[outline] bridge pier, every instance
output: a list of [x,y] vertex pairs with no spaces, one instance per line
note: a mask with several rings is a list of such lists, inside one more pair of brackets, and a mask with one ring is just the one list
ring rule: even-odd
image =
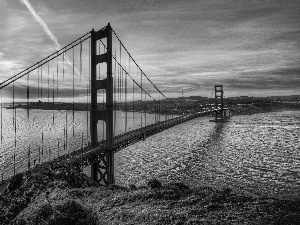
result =
[[[90,120],[90,124],[91,142],[92,146],[98,146],[98,141],[97,126],[98,120],[103,120],[106,124],[106,140],[105,149],[107,150],[104,155],[98,158],[98,161],[91,164],[91,175],[92,179],[103,185],[107,186],[114,183],[114,153],[112,149],[113,147],[113,88],[112,65],[112,30],[110,24],[108,24],[105,29],[97,31],[96,33],[93,29],[91,32],[91,101]],[[97,110],[97,91],[101,89],[106,90],[106,104],[105,110]],[[97,80],[97,67],[96,69],[98,63],[103,63],[106,62],[107,66],[107,77],[101,80]],[[97,41],[104,38],[107,38],[107,52],[100,55],[96,55]],[[100,176],[98,179],[98,174]]]

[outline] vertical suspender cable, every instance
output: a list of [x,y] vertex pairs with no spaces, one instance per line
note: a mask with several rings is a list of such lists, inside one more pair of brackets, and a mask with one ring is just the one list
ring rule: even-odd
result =
[[27,75],[27,115],[28,125],[29,123],[29,72]]
[[[75,120],[74,115],[75,117],[74,110],[75,105],[74,102],[75,95],[74,90],[74,72],[75,68],[74,61],[74,46],[73,49],[73,139],[75,135],[75,130],[74,126]],[[80,84],[82,80],[82,42],[80,38]]]
[[145,126],[147,126],[147,122],[146,117],[147,117],[146,108],[146,99],[147,95],[146,97],[146,91],[144,91],[145,95],[144,109],[145,120],[145,124],[144,122]]
[[57,90],[56,91],[57,93],[56,94],[58,98],[58,82],[59,84],[58,79],[58,71],[59,67],[58,64],[58,60],[59,56],[57,56],[57,68],[55,69],[57,69],[56,73],[57,85]]
[[[44,138],[43,129],[42,132],[42,152],[43,150],[44,144],[43,146],[44,142]],[[39,164],[40,162],[40,146],[39,148]]]
[[65,140],[67,141],[65,141],[66,147],[67,152],[68,150],[68,112],[67,114],[68,110],[66,110],[66,136]]
[[[126,71],[125,72],[125,134],[127,131],[127,125],[128,121],[127,116],[128,118],[127,109],[127,75]],[[126,70],[126,63],[125,65],[125,70]]]
[[[117,100],[116,101],[119,105],[119,66],[118,64],[117,69],[116,74],[117,72],[116,76],[117,82],[116,80],[117,85],[116,83],[117,87],[116,89],[118,90],[116,90],[117,94]],[[117,61],[117,57],[116,60],[114,61]]]
[[[65,125],[65,144],[64,142],[65,146],[65,150],[68,151],[68,138],[67,140],[68,136],[68,109],[66,109]],[[66,81],[64,80],[65,78],[65,73],[66,73],[64,65],[65,57],[65,53],[63,53],[63,81]]]
[[[43,96],[43,68],[41,64],[41,106],[44,107]],[[42,126],[42,149],[43,147],[43,126],[44,128],[43,124],[43,122],[41,126]],[[39,147],[39,164],[40,162],[40,145]]]
[[[59,139],[58,139],[57,152],[59,155],[60,144]],[[50,148],[49,149],[50,151]]]
[[118,103],[120,107],[120,67],[118,64]]
[[[74,82],[74,72],[75,68],[74,55],[74,46],[73,48],[73,63],[72,68],[73,66],[72,71],[72,76],[73,80],[72,78],[73,86],[73,97],[72,112],[73,119],[72,123],[73,137],[74,139],[74,87],[75,89]],[[81,64],[80,66],[80,84],[81,82]]]
[[157,123],[157,103],[155,99],[154,102],[154,111],[155,119],[155,123]]
[[[57,157],[61,156],[60,155],[59,152],[59,139],[58,142],[58,146]],[[54,149],[53,148],[53,150],[54,150]]]
[[[38,82],[38,100],[37,98],[38,104],[37,102],[38,108],[38,113],[39,115],[40,103],[40,67],[37,68]],[[35,164],[35,159],[34,161],[34,166]]]
[[119,52],[120,56],[120,60],[119,73],[119,102],[121,107],[122,103],[121,105],[122,95],[122,89],[121,82],[122,84],[121,79],[121,69],[122,71],[121,64],[121,51],[122,53],[121,48],[121,44],[120,42]]
[[133,114],[133,129],[134,127],[134,122],[135,118],[134,117],[135,111],[135,107],[134,103],[135,105],[134,100],[135,100],[134,97],[134,93],[135,95],[134,90],[134,80],[133,83],[132,87],[133,97],[132,104],[133,110],[132,108]]
[[[170,101],[168,101],[168,110],[171,114],[172,113]],[[168,120],[172,118],[172,116],[168,114]]]
[[155,123],[157,123],[157,100],[156,99],[152,100],[154,101],[154,115]]
[[116,134],[115,136],[116,132],[116,101],[117,103],[116,98],[116,93],[117,95],[116,90],[116,48],[115,50],[115,55],[114,59],[115,57],[115,61],[114,76],[114,88],[113,86],[114,92],[113,90],[114,94],[114,130],[113,134],[115,138]]
[[160,95],[159,93],[159,97],[158,101],[159,99],[158,103],[159,103],[158,107],[159,107],[158,111],[159,115],[158,113],[158,119],[160,123],[160,120],[161,108]]
[[164,105],[164,109],[165,113],[164,111],[165,117],[165,122],[167,119],[168,107],[167,109],[166,104],[165,102]]
[[83,172],[83,134],[82,132],[81,139],[81,172]]
[[[27,95],[26,93],[27,97],[27,122],[30,127],[29,114],[29,73],[27,73]],[[28,157],[28,169],[30,169],[30,144],[29,142]],[[28,128],[28,132],[30,132],[30,128]]]
[[40,85],[41,95],[41,104],[43,101],[43,79],[42,74],[43,76],[43,70],[41,65],[41,85],[40,83],[41,87]]
[[121,62],[122,58],[121,60],[122,55],[122,51],[121,47],[122,49],[121,43],[120,41],[120,49],[119,47],[120,55],[120,67],[119,65],[120,70],[119,73],[120,71],[119,78],[120,92],[119,96],[120,100],[119,98],[121,104],[121,70],[122,68],[121,67],[122,63],[121,65],[122,60]]
[[0,126],[0,133],[1,135],[0,134],[1,138],[0,136],[1,140],[1,144],[3,141],[3,119],[2,104],[3,99],[2,96],[2,88],[0,91],[1,98],[0,115],[1,113],[0,118],[1,121]]
[[[120,72],[121,78],[120,82],[121,80],[121,93],[122,91],[121,95],[122,107],[124,107],[124,102],[123,104],[124,97],[124,93],[122,92],[125,92],[124,83],[126,82],[123,82],[123,70],[121,67],[121,74]],[[124,108],[121,109],[124,110]]]
[[16,167],[15,163],[15,159],[16,143],[17,143],[16,136],[16,116],[15,101],[15,89],[14,87],[15,85],[13,81],[13,117],[14,133],[15,138],[14,142],[14,146],[13,159],[13,165],[14,175],[16,174],[15,165]]
[[62,54],[63,58],[63,82],[64,80],[64,71],[65,73],[64,69],[64,65],[65,57],[65,53]]
[[[141,93],[140,91],[141,96],[141,105],[142,103],[143,100],[142,95],[142,90],[143,86],[142,81],[142,71],[141,73]],[[141,129],[143,126],[143,119],[142,116],[143,118],[142,104],[141,107]]]
[[[130,56],[129,58],[129,67],[128,71],[129,77],[131,73],[130,72]],[[129,103],[129,108],[131,112],[132,104]],[[128,84],[128,87],[130,87],[130,84]],[[130,89],[129,92],[130,94]],[[129,102],[130,102],[130,101],[129,100]],[[130,114],[129,113],[129,115],[130,115]]]
[[[75,107],[74,100],[75,96],[74,89],[74,72],[75,68],[74,61],[74,47],[73,50],[73,139],[75,134],[74,133],[75,128],[74,130],[74,121],[75,123],[74,114],[75,116],[74,111],[74,105]],[[82,43],[80,38],[80,84],[82,80]]]
[[50,89],[49,82],[49,62],[48,65],[48,69],[47,74],[48,72],[47,76],[48,74],[47,80],[48,78],[48,102],[47,109],[49,106],[49,100],[50,94],[49,87]]
[[17,141],[16,138],[16,130],[17,132],[16,125],[16,119],[17,121],[16,117],[16,113],[15,102],[15,85],[13,81],[13,115],[14,113],[13,118],[14,125],[15,137],[15,148],[16,146]]
[[43,147],[42,149],[42,157],[43,155]]
[[160,113],[161,107],[160,96],[159,94],[158,101],[158,122],[160,122]]
[[124,97],[123,94],[124,89],[123,84],[123,68],[120,68],[120,89],[121,87],[120,99],[122,103],[122,107],[123,106],[123,102],[122,102]]
[[157,124],[158,121],[158,102],[155,98],[154,102],[155,100],[155,120]]
[[[80,82],[81,84],[82,76],[82,43],[80,39]],[[74,48],[73,46],[73,50],[74,52]]]
[[39,75],[39,68],[37,69],[38,77],[38,110],[39,108],[39,103],[40,97],[40,93],[39,80],[40,76]]
[[13,164],[14,176],[16,173],[16,162],[15,158],[16,158],[15,150],[14,149],[13,160]]
[[120,100],[123,101],[123,88],[124,90],[123,85],[123,70],[121,60],[122,62],[122,47],[120,42],[120,66],[121,64],[120,73],[120,80],[121,84],[120,82],[121,87]]
[[65,127],[63,128],[64,136],[63,149],[66,150],[66,147],[65,142],[66,144],[65,139],[66,135],[64,134],[66,134],[65,129]]
[[53,75],[52,79],[53,77],[52,84],[52,88],[53,86],[52,93],[52,111],[53,119],[52,117],[53,121],[53,127],[54,125],[54,87],[55,89],[54,84],[54,73],[53,71]]

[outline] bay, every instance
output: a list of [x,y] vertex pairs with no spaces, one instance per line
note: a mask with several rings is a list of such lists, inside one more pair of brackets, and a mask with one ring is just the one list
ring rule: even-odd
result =
[[220,187],[230,187],[236,191],[259,196],[290,198],[299,197],[300,189],[300,111],[284,111],[286,112],[263,113],[250,116],[235,116],[227,123],[214,123],[208,122],[208,118],[198,118],[169,129],[149,138],[145,141],[128,147],[116,155],[116,179],[119,184],[133,184],[144,185],[148,179],[157,179],[163,182],[182,182],[192,186],[206,185]]
[[[236,191],[261,196],[292,198],[298,197],[300,190],[300,111],[286,111],[282,112],[264,113],[251,115],[236,116],[226,123],[217,123],[209,122],[210,118],[202,117],[181,124],[157,134],[115,153],[115,176],[117,184],[126,185],[130,184],[143,185],[150,179],[154,178],[164,182],[182,182],[192,186],[204,185],[221,187],[230,187]],[[59,156],[80,148],[89,142],[89,116],[87,112],[81,111],[74,112],[70,111],[30,110],[29,119],[27,115],[27,110],[17,108],[16,133],[14,129],[14,119],[13,110],[3,109],[2,132],[2,140],[0,150],[0,170],[4,178],[13,175],[13,158],[15,154],[15,166],[16,172],[27,170],[29,158],[32,167],[34,163],[50,160]],[[115,115],[115,135],[155,122],[159,118],[153,114],[127,112],[127,123],[126,118],[126,113],[119,111]],[[105,139],[103,124],[100,120],[98,124],[98,140]],[[160,121],[167,119],[171,116],[160,115]],[[27,155],[30,147],[30,157]]]

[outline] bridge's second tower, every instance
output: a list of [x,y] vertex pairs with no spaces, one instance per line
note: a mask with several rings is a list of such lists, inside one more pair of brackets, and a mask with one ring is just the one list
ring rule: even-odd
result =
[[[224,92],[223,91],[223,86],[221,85],[215,85],[215,110],[216,108],[215,115],[215,121],[222,121],[223,119],[224,102],[223,99]],[[221,110],[218,110],[219,109]]]
[[224,96],[223,85],[215,85],[215,120],[214,118],[213,122],[223,122],[227,120],[230,116],[230,114],[229,109],[225,108],[224,107],[224,102],[223,98]]
[[[92,146],[97,146],[98,144],[97,124],[99,120],[105,121],[106,125],[106,142],[105,151],[100,155],[97,158],[91,165],[91,175],[92,179],[106,186],[114,183],[114,153],[112,149],[113,145],[113,88],[112,65],[112,30],[110,24],[108,24],[105,29],[96,32],[92,29],[91,34],[91,99],[90,122],[91,142]],[[97,110],[97,91],[103,88],[106,92],[106,102],[104,110]],[[97,64],[100,63],[104,63],[104,61],[107,65],[107,77],[101,80],[97,80]],[[107,49],[106,53],[100,55],[96,55],[97,49],[97,41],[102,39],[107,37]],[[100,176],[98,179],[98,174]]]

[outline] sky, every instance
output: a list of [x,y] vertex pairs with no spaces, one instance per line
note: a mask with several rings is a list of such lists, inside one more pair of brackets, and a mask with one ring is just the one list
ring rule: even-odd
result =
[[215,84],[222,84],[226,97],[246,96],[300,95],[300,0],[294,0],[151,0],[4,0],[0,0],[0,82],[26,68],[93,29],[98,30],[110,23],[112,27],[135,60],[146,74],[167,97],[194,96],[202,96],[209,97]]

